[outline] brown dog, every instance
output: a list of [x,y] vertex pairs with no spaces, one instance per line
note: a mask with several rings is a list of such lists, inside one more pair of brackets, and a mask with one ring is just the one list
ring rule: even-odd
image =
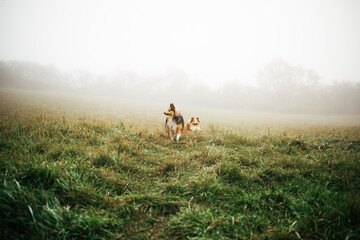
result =
[[180,138],[183,130],[184,130],[184,120],[182,115],[181,114],[171,102],[169,109],[163,114],[167,115],[165,123],[165,130],[168,135],[169,139],[174,140],[175,134],[176,136],[176,141],[179,141]]
[[187,123],[185,127],[186,131],[192,131],[192,132],[196,131],[200,131],[201,129],[200,125],[200,121],[199,117],[191,117],[190,121]]

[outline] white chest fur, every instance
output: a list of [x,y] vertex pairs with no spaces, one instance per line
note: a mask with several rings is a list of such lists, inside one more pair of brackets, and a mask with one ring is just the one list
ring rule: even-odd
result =
[[177,124],[173,121],[169,121],[168,120],[167,125],[171,130],[172,128],[172,131],[176,132],[177,126]]
[[200,129],[201,131],[200,126],[190,126],[190,130],[193,131],[200,131]]

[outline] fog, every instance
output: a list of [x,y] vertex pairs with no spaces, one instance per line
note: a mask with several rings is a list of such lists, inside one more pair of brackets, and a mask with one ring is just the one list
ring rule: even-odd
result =
[[109,96],[121,99],[154,101],[166,104],[171,102],[195,106],[258,112],[272,112],[326,114],[360,114],[360,108],[360,2],[355,0],[287,1],[283,0],[265,1],[137,1],[84,1],[5,0],[0,3],[0,87],[61,92],[99,96]]
[[177,69],[171,69],[160,75],[143,75],[129,71],[122,71],[109,75],[96,75],[83,71],[63,72],[53,66],[34,64],[36,63],[15,61],[7,62],[0,62],[0,87],[36,90],[53,91],[76,94],[112,97],[120,99],[162,102],[166,105],[171,102],[198,107],[217,108],[247,111],[272,112],[279,113],[333,114],[360,114],[360,83],[346,82],[337,82],[330,85],[321,84],[319,75],[313,70],[308,70],[301,67],[291,65],[281,59],[276,59],[257,72],[257,86],[242,85],[236,82],[228,82],[222,85],[217,89],[212,89],[203,83],[190,81],[186,73]]

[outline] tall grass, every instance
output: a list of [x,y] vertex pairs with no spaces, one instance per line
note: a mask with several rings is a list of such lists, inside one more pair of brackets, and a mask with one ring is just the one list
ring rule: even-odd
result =
[[204,126],[200,134],[185,135],[179,143],[169,141],[161,129],[143,129],[137,125],[131,126],[118,120],[110,121],[71,117],[64,113],[51,114],[45,111],[16,113],[9,111],[0,119],[0,236],[5,239],[206,239],[358,239],[360,235],[360,127],[322,127],[316,130],[271,132],[253,135],[227,131],[216,126]]

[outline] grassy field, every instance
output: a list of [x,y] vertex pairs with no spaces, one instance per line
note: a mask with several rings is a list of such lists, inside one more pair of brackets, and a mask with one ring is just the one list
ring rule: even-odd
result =
[[182,113],[188,118],[199,113],[202,121],[202,133],[184,135],[180,142],[172,142],[166,139],[163,128],[164,117],[162,112],[167,109],[169,103],[146,105],[138,103],[107,99],[101,101],[97,98],[67,96],[5,89],[0,89],[0,235],[2,239],[360,239],[360,122],[358,117],[319,116],[315,117],[292,115],[250,114],[207,109],[181,107]]

